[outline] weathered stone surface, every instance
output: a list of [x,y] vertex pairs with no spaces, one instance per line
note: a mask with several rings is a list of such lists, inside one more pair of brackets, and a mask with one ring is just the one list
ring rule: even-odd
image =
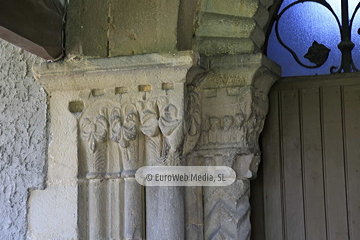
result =
[[200,3],[199,11],[197,13],[195,26],[195,36],[193,48],[195,50],[209,55],[230,54],[247,54],[259,52],[265,40],[265,34],[263,29],[267,22],[269,17],[267,9],[260,1],[244,0],[246,1],[234,0],[217,1],[213,0],[205,0]]
[[236,0],[217,1],[213,0],[191,1],[178,0],[174,1],[165,0],[147,1],[128,1],[124,0],[116,1],[109,0],[103,1],[90,1],[76,0],[70,2],[68,7],[67,34],[67,53],[69,57],[76,55],[99,57],[140,54],[158,52],[166,52],[178,50],[188,50],[192,49],[209,55],[224,54],[254,53],[259,52],[265,40],[264,28],[269,18],[267,8],[272,4],[268,1]]
[[180,0],[178,17],[177,30],[177,50],[179,51],[192,50],[194,30],[195,16],[197,10],[198,4],[199,1],[194,1]]
[[[49,92],[60,91],[74,91],[88,89],[97,89],[118,88],[119,92],[121,87],[128,90],[136,90],[141,85],[146,85],[149,81],[153,82],[152,86],[151,97],[153,92],[163,92],[162,83],[173,83],[177,76],[182,76],[180,82],[185,82],[187,72],[193,65],[197,65],[200,57],[199,54],[189,51],[184,52],[157,54],[152,54],[102,59],[95,59],[81,58],[54,64],[49,64],[33,68],[34,74],[45,90]],[[175,84],[173,91],[178,91]]]
[[[240,178],[230,188],[205,188],[205,206],[201,202],[202,189],[192,188],[185,193],[179,188],[149,191],[147,195],[147,214],[155,219],[148,218],[148,239],[202,239],[204,230],[206,239],[218,238],[249,239],[248,179],[255,176],[260,156],[257,140],[262,129],[267,109],[267,92],[279,73],[279,69],[260,54],[251,54],[259,52],[264,40],[263,28],[268,18],[267,8],[272,0],[255,1],[226,0],[222,1],[206,0],[186,4],[180,1],[94,1],[70,0],[67,30],[67,48],[70,61],[36,68],[35,73],[50,95],[52,141],[49,150],[47,190],[33,191],[29,199],[29,239],[55,239],[61,237],[69,239],[135,239],[141,239],[144,233],[143,224],[143,189],[133,181],[133,172],[142,165],[181,165],[186,162],[182,154],[192,153],[189,158],[201,165],[225,165],[234,168]],[[90,59],[74,57],[73,55],[100,57],[175,50],[177,46],[180,50],[193,48],[209,55],[235,54],[231,56],[212,57],[211,62],[212,69],[206,78],[193,79],[192,67],[199,64],[198,55],[193,53],[157,54],[107,59]],[[16,117],[4,120],[10,131],[0,131],[6,134],[7,139],[15,138],[16,128],[27,133],[21,133],[22,141],[37,139],[42,135],[35,129],[35,137],[29,137],[33,129],[23,122],[15,112],[6,112],[6,116]],[[12,96],[11,90],[22,93],[18,79],[26,79],[26,71],[20,70],[20,76],[9,74],[10,84],[16,83],[14,88],[6,88],[5,109],[17,103]],[[9,199],[26,189],[10,184],[10,175],[5,175],[6,183],[4,190]],[[17,218],[0,230],[7,228],[4,236],[16,237],[24,231],[16,229]],[[12,163],[7,163],[10,167],[0,174],[22,175]],[[31,109],[31,117],[22,112],[26,120],[36,115],[32,106],[24,105]],[[9,155],[20,148],[15,144],[10,153],[5,150],[1,152]],[[193,29],[192,15],[197,11],[196,22]],[[53,211],[59,216],[51,220]],[[44,94],[35,92],[35,99]],[[191,36],[194,32],[195,36],[193,47]],[[21,209],[16,216],[25,214]],[[38,153],[40,142],[35,144]],[[24,203],[26,195],[21,195]],[[16,162],[15,156],[11,161]]]
[[177,38],[177,30],[179,6],[179,0],[174,1],[167,0],[145,1],[135,0],[129,1],[125,0],[111,1],[113,0],[99,1],[93,0],[89,1],[79,0],[70,1],[68,8],[66,32],[67,32],[66,48],[68,57],[77,56],[83,56],[100,57],[141,54],[157,52],[167,52],[176,50]]
[[178,240],[185,239],[185,230],[184,207],[184,187],[146,187],[146,196],[147,194],[146,203],[147,207],[146,216],[146,233],[147,239],[174,239]]
[[27,224],[26,216],[27,212],[26,204],[29,190],[44,187],[45,172],[46,142],[46,94],[39,84],[32,78],[31,68],[33,64],[42,62],[42,60],[0,39],[0,134],[0,239],[25,239]]
[[35,191],[31,192],[29,200],[28,225],[28,230],[27,239],[33,240],[44,239],[59,239],[60,236],[63,239],[77,239],[77,190],[78,190],[76,185],[55,184],[57,185],[53,185],[47,186],[45,191]]
[[259,52],[265,40],[264,28],[269,18],[267,8],[271,5],[271,1],[235,0],[217,1],[213,0],[193,1],[178,0],[174,1],[167,0],[145,1],[136,0],[132,1],[121,0],[117,1],[108,0],[104,1],[90,1],[76,0],[70,2],[68,7],[66,48],[68,57],[79,56],[101,57],[140,54],[159,52],[166,52],[178,50],[195,50],[209,55],[251,53]]
[[[69,214],[77,219],[75,225],[72,220],[63,226],[58,227],[57,234],[66,228],[75,229],[78,235],[73,235],[69,238],[102,239],[144,239],[144,197],[143,188],[134,179],[135,170],[144,165],[184,165],[183,152],[190,151],[194,146],[200,134],[199,98],[193,78],[199,73],[200,56],[191,52],[182,53],[161,55],[155,54],[108,59],[87,59],[80,61],[45,65],[35,69],[36,76],[45,87],[51,97],[50,106],[52,119],[51,132],[54,138],[49,149],[49,175],[47,185],[52,186],[76,186],[79,192],[59,191],[71,207],[61,217],[64,222]],[[185,233],[184,189],[180,187],[148,188],[146,196],[147,239],[184,239]],[[55,196],[51,202],[46,194],[52,194],[51,189],[45,189],[41,194],[35,193],[30,199],[28,208],[33,209],[41,202],[44,210],[53,207],[58,200]],[[29,219],[32,227],[28,230],[32,236],[53,236],[53,232],[38,232],[44,224],[36,211],[32,211]],[[70,230],[68,237],[74,232]],[[61,158],[62,164],[57,164]]]
[[226,53],[227,54],[233,54],[242,53],[246,54],[255,52],[259,52],[259,50],[254,43],[250,38],[239,38],[217,37],[199,36],[194,39],[194,44],[193,49],[208,55],[218,55]]
[[104,57],[108,56],[108,41],[109,19],[110,0],[104,0],[100,1],[94,0],[70,0],[67,9],[66,38],[66,53],[69,57],[83,55],[97,57]]
[[205,239],[228,239],[249,240],[251,231],[250,218],[250,205],[249,201],[250,193],[250,185],[249,180],[243,180],[237,179],[232,185],[225,187],[204,187],[204,211]]
[[[194,152],[190,153],[189,159],[203,159],[205,166],[227,166],[233,168],[237,175],[237,181],[228,187],[204,187],[203,193],[204,197],[204,227],[205,239],[238,239],[245,240],[250,239],[250,228],[249,179],[254,178],[260,161],[260,149],[258,143],[259,134],[262,130],[268,109],[268,101],[267,94],[271,86],[280,74],[280,68],[260,54],[250,54],[246,55],[232,55],[212,57],[210,60],[212,69],[205,77],[201,86],[203,90],[201,101],[202,130]],[[187,199],[187,207],[191,204],[198,205],[196,198]],[[196,236],[195,230],[191,227],[188,231],[189,235]],[[196,225],[201,227],[201,222]]]
[[209,12],[227,15],[237,16],[250,17],[254,17],[257,11],[259,5],[259,1],[249,0],[225,0],[221,1],[213,0],[202,0],[201,5],[201,11],[205,12]]
[[150,1],[134,0],[130,1],[126,0],[120,0],[116,1],[111,1],[109,36],[109,56],[127,55],[142,54],[156,52],[167,52],[176,50],[177,34],[177,26],[179,6],[179,0],[158,0]]
[[[78,199],[78,185],[77,176],[78,172],[77,151],[77,137],[76,120],[68,110],[68,102],[78,97],[73,93],[52,93],[49,99],[51,121],[49,133],[50,140],[48,149],[46,189],[31,191],[28,203],[29,212],[28,217],[29,226],[28,231],[28,238],[33,239],[53,239],[63,235],[70,239],[77,239]],[[60,213],[53,218],[54,209]]]

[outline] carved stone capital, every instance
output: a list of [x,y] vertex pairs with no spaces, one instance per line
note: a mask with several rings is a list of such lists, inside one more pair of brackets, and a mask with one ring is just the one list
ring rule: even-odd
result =
[[[209,166],[227,166],[233,168],[238,176],[232,185],[225,187],[205,187],[201,190],[189,189],[188,194],[195,192],[202,192],[205,201],[201,202],[195,199],[188,199],[187,208],[191,210],[191,205],[203,206],[204,221],[198,218],[189,218],[187,225],[187,233],[191,240],[204,233],[204,239],[233,239],[250,240],[250,206],[249,202],[250,192],[250,179],[255,177],[260,161],[259,135],[263,128],[266,115],[268,111],[268,92],[271,86],[280,75],[280,67],[261,54],[248,54],[246,55],[236,55],[218,56],[210,58],[211,69],[201,85],[202,124],[200,138],[194,150],[188,157],[188,164],[192,165],[197,162]],[[187,215],[201,215],[196,210]]]
[[201,117],[202,121],[201,133],[193,154],[196,156],[201,156],[207,159],[213,159],[204,163],[208,165],[223,165],[232,167],[238,174],[238,178],[251,178],[255,176],[260,157],[260,150],[258,144],[258,138],[263,128],[266,115],[268,111],[268,99],[267,95],[271,86],[280,75],[280,67],[261,54],[249,54],[245,55],[236,55],[218,56],[210,58],[211,69],[204,79],[201,86],[202,92],[201,104],[202,106],[202,113]]
[[[198,85],[208,65],[207,59],[191,51],[168,54],[152,54],[102,59],[74,59],[67,62],[48,64],[34,68],[34,74],[49,94],[51,118],[51,132],[58,133],[52,136],[55,141],[48,155],[54,157],[49,160],[49,166],[58,169],[69,162],[77,168],[63,181],[71,182],[74,192],[65,191],[57,193],[73,200],[68,206],[73,206],[72,215],[76,217],[75,225],[70,223],[63,225],[79,233],[78,239],[144,239],[144,208],[147,201],[146,216],[162,214],[162,222],[158,221],[160,225],[183,221],[184,194],[182,189],[174,189],[173,193],[148,187],[145,198],[144,188],[135,181],[134,176],[137,169],[145,165],[185,165],[184,155],[193,149],[200,135],[201,120],[200,93]],[[157,239],[164,233],[156,227],[155,220],[147,223],[147,236]],[[183,235],[184,225],[173,224],[166,229],[166,234],[177,233]],[[168,205],[175,204],[173,211],[158,210],[162,206],[158,199],[159,193]],[[65,171],[49,171],[49,179],[55,179]],[[43,205],[48,210],[54,207],[51,201]],[[71,152],[71,157],[67,159],[63,158],[67,151]],[[57,151],[60,146],[65,146],[63,152]],[[44,235],[44,239],[52,238]],[[48,194],[46,189],[43,194]]]

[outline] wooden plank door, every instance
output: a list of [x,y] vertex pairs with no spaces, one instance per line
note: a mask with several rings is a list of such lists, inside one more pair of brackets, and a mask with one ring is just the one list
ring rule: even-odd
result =
[[270,108],[262,138],[262,167],[259,178],[252,183],[252,214],[253,240],[356,240],[360,238],[360,74],[345,74],[339,75],[287,78],[279,81],[272,89],[269,96],[270,102]]

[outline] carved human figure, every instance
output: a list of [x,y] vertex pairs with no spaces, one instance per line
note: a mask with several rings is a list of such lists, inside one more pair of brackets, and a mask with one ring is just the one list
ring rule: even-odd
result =
[[106,170],[106,153],[107,145],[106,145],[108,134],[108,122],[106,116],[106,109],[102,109],[100,115],[96,117],[91,121],[89,117],[84,118],[80,123],[82,140],[85,142],[86,153],[87,159],[87,171],[86,178],[97,178],[104,174]]
[[157,100],[158,99],[154,98],[149,100],[145,103],[139,100],[136,104],[140,117],[140,124],[141,122],[140,130],[147,136],[146,143],[146,157],[147,165],[156,165],[156,160],[160,158],[162,149],[162,137],[160,136],[159,121],[159,117],[157,107]]
[[232,126],[234,119],[233,121],[233,116],[227,115],[226,114],[223,118],[223,126],[221,135],[220,139],[220,143],[224,144],[228,144],[231,143],[231,132],[230,130]]
[[159,122],[160,129],[164,136],[164,139],[161,159],[164,163],[170,156],[169,163],[177,157],[173,155],[179,150],[183,139],[183,132],[180,126],[182,122],[178,117],[178,111],[176,107],[172,104],[167,104],[161,111]]
[[263,110],[259,107],[256,108],[257,112],[258,123],[256,124],[255,133],[255,139],[257,139],[260,134],[260,133],[263,129],[265,121],[265,117],[266,115]]
[[162,133],[164,138],[161,157],[162,162],[169,161],[166,163],[177,161],[173,158],[179,158],[175,156],[178,151],[183,140],[183,135],[182,120],[178,118],[178,109],[173,104],[169,103],[169,101],[166,97],[158,98],[158,105],[160,109],[159,127]]
[[245,135],[246,137],[246,146],[251,146],[255,144],[256,144],[256,135],[258,130],[259,120],[260,120],[258,115],[256,109],[254,109],[253,112],[248,121],[247,124]]
[[236,114],[235,115],[235,121],[234,125],[231,129],[231,142],[236,143],[243,143],[244,133],[244,126],[243,128],[244,121],[245,119],[243,114],[242,113],[238,113]]
[[142,101],[138,101],[136,104],[138,110],[140,115],[141,130],[146,136],[150,137],[154,137],[158,135],[159,135],[160,131],[158,125],[158,121],[157,104],[156,99],[149,99],[146,103],[146,107],[145,105]]
[[201,113],[198,94],[192,91],[191,90],[188,94],[187,113],[188,114],[187,121],[187,125],[188,129],[187,131],[190,136],[194,136],[198,134],[200,130],[201,120]]
[[203,121],[203,130],[201,132],[198,143],[200,146],[209,144],[209,136],[208,134],[210,126],[209,122],[209,118],[204,118]]
[[216,144],[218,141],[221,129],[221,122],[219,118],[217,117],[210,117],[209,120],[210,124],[210,128],[208,133],[209,143],[211,143]]
[[121,143],[120,141],[120,144],[122,152],[122,157],[125,171],[126,170],[133,170],[139,168],[138,164],[139,160],[138,155],[139,150],[138,133],[138,125],[137,114],[134,112],[129,112],[125,117],[123,127],[123,138]]
[[125,170],[134,170],[138,168],[137,164],[138,160],[138,141],[137,137],[138,133],[138,124],[136,111],[135,106],[127,105],[124,110],[124,114],[125,116],[122,125],[120,113],[120,109],[114,108],[112,112],[112,116],[110,121],[111,123],[111,139],[115,142],[119,143],[120,148],[121,152],[123,165]]

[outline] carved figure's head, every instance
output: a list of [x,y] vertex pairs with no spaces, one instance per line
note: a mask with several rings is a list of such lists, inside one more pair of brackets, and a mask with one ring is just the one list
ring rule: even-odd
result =
[[221,124],[220,121],[221,120],[217,117],[210,117],[209,122],[210,120],[210,129],[213,131],[219,129]]
[[225,115],[223,119],[224,123],[223,122],[224,126],[224,130],[229,130],[233,123],[233,116],[227,115]]
[[165,119],[169,121],[176,120],[177,116],[177,108],[172,104],[170,104],[166,106],[163,111],[164,117]]
[[238,126],[242,126],[242,125],[244,121],[244,115],[242,113],[238,113],[236,114],[235,115],[235,125]]

